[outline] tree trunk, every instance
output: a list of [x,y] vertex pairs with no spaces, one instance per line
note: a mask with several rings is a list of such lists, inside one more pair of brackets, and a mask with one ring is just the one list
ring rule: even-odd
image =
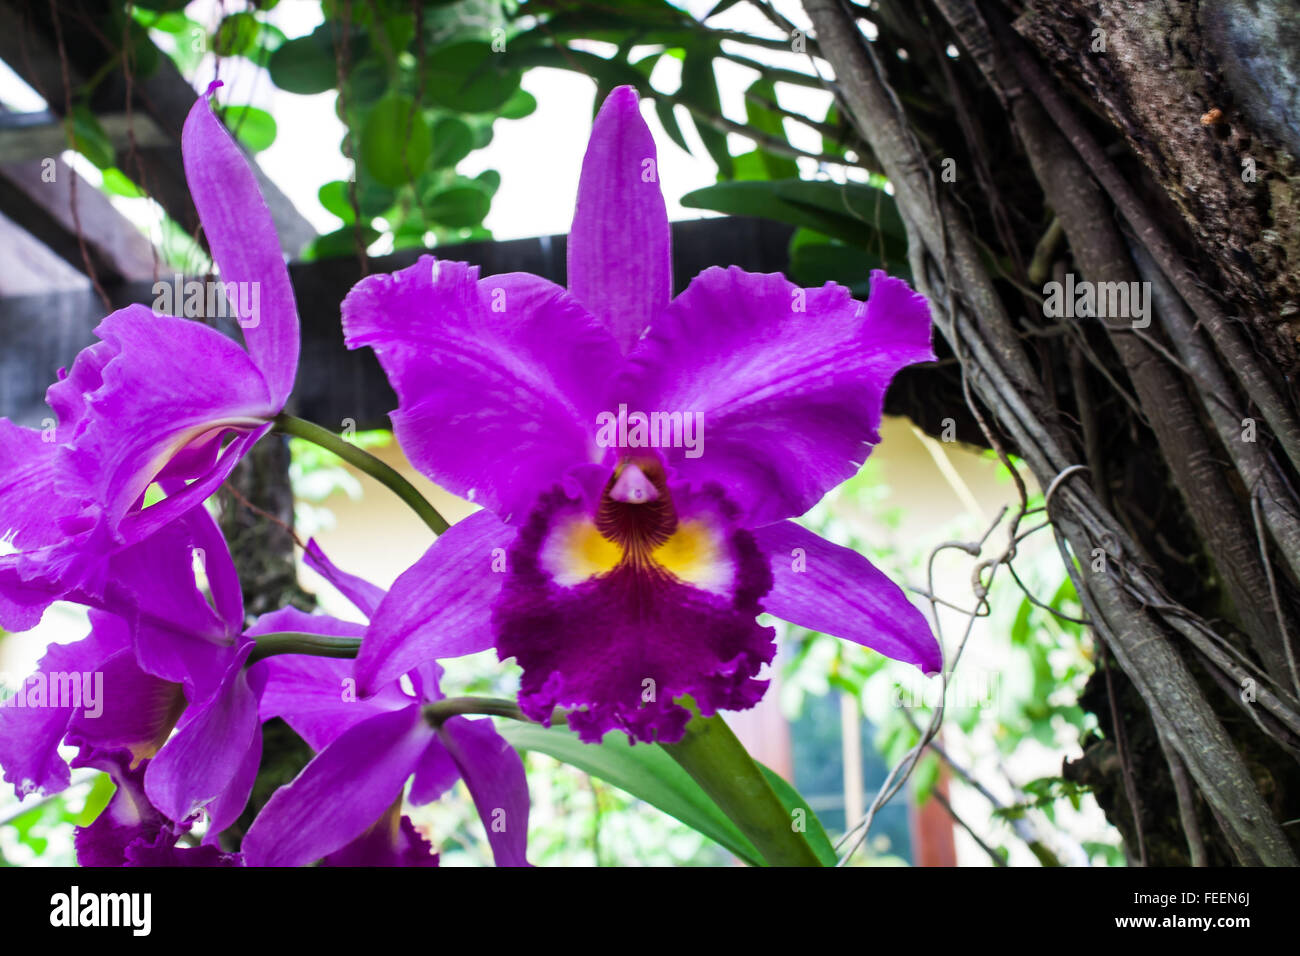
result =
[[[913,275],[960,367],[967,402],[990,447],[1019,456],[1042,486],[1060,553],[1104,651],[1082,703],[1098,715],[1101,730],[1065,775],[1089,786],[1124,837],[1134,863],[1295,863],[1300,834],[1281,823],[1300,817],[1300,678],[1296,664],[1300,616],[1300,426],[1291,373],[1296,360],[1300,226],[1295,215],[1298,93],[1300,7],[1278,0],[1255,0],[1251,16],[1230,3],[948,0],[854,6],[840,0],[805,0],[821,53],[833,65],[838,103],[891,181],[908,230]],[[1125,289],[1127,309],[1052,310],[1050,277],[1066,288]]]

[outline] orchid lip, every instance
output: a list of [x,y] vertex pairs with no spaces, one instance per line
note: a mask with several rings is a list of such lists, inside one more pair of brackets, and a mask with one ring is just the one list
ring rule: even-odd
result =
[[196,424],[176,434],[173,438],[139,473],[132,488],[131,500],[138,499],[172,459],[186,448],[218,433],[227,430],[250,431],[265,424],[270,417],[235,416]]
[[665,469],[656,457],[625,458],[614,470],[603,492],[595,524],[600,535],[621,548],[627,560],[634,564],[642,564],[656,548],[670,538],[677,525],[676,511],[667,486]]

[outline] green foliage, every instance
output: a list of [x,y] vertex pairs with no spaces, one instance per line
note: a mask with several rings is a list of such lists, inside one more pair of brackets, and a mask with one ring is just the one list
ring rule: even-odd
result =
[[[566,728],[544,728],[531,724],[517,724],[502,721],[497,728],[517,750],[541,752],[603,780],[684,823],[719,844],[750,865],[764,865],[758,850],[681,766],[658,745],[631,745],[622,733],[608,733],[599,744],[584,744]],[[797,791],[772,770],[759,767],[788,813],[801,824],[803,833],[823,865],[834,865],[837,856],[817,817]]]
[[497,728],[516,749],[538,751],[600,778],[641,799],[697,830],[751,865],[762,865],[762,858],[750,842],[681,767],[657,745],[630,745],[624,735],[610,732],[599,745],[584,744],[567,729],[501,722]]
[[489,42],[468,40],[443,46],[433,51],[424,62],[423,73],[428,100],[445,109],[462,113],[481,113],[495,111],[505,106],[519,89],[522,71],[505,66],[504,59],[493,51]]
[[[794,178],[758,179],[719,183],[684,195],[682,205],[726,213],[766,218],[798,227],[790,246],[790,278],[804,286],[817,286],[832,280],[848,286],[855,296],[866,298],[870,269],[888,267],[892,274],[907,277],[907,243],[905,229],[892,196],[877,183],[838,183],[827,180],[809,181]],[[738,158],[746,174],[762,175],[781,168],[776,158],[757,150]]]
[[102,190],[110,195],[115,195],[127,198],[139,198],[145,195],[123,171],[116,167],[108,167],[103,170]]
[[357,234],[351,226],[360,218],[363,246],[390,235],[394,249],[491,235],[482,227],[500,176],[472,179],[457,174],[458,165],[491,142],[495,119],[520,119],[534,112],[537,100],[521,88],[522,71],[499,48],[507,28],[507,6],[490,0],[463,0],[459,3],[424,4],[418,22],[409,4],[385,1],[349,7],[349,33],[344,38],[341,11],[333,2],[323,4],[327,20],[310,35],[280,43],[268,59],[271,78],[279,88],[306,96],[335,89],[343,76],[337,111],[349,130],[341,148],[356,161],[356,196],[343,184],[327,184],[320,190],[321,203],[346,227],[316,239],[304,255],[309,258],[355,254]]
[[274,142],[277,132],[277,126],[273,117],[262,109],[250,106],[227,106],[221,112],[223,121],[240,142],[251,152],[255,153],[264,150]]
[[[1091,643],[1082,628],[1030,602],[1004,571],[990,596],[992,609],[978,636],[985,658],[999,662],[992,673],[967,654],[949,691],[943,740],[947,750],[959,754],[972,750],[981,754],[975,776],[996,792],[1005,793],[1007,759],[1033,740],[1053,754],[1074,746],[1095,723],[1076,703],[1091,669]],[[919,698],[917,683],[900,681],[911,672],[868,649],[793,627],[790,653],[783,675],[783,704],[789,714],[801,712],[807,698],[842,691],[856,696],[874,728],[874,746],[890,766],[898,764],[916,744],[933,711],[931,698]],[[868,512],[888,528],[899,516],[883,506],[892,494],[875,459],[810,512],[804,523],[825,537],[861,551],[897,581],[922,581],[927,553],[903,537],[864,535],[851,515]],[[1080,808],[1088,809],[1093,819],[1100,815],[1089,792],[1075,784],[1053,776],[1016,782],[1024,796],[1000,812],[988,811],[996,824],[991,832],[981,820],[967,820],[993,844],[1020,842],[1011,825],[1025,820],[1046,840],[1082,849],[1096,862],[1122,866],[1123,856],[1110,853],[1119,844],[1082,841]],[[1033,548],[1028,538],[1014,564],[1026,588],[1064,615],[1081,615],[1075,593],[1050,548]],[[928,799],[942,764],[932,751],[919,760],[910,784],[914,800]],[[959,525],[929,534],[926,541],[970,539],[971,528]],[[1044,845],[1027,846],[1042,861],[1056,861]],[[969,602],[956,594],[943,595],[960,603]]]
[[722,183],[688,193],[682,199],[682,205],[737,215],[756,216],[814,230],[829,238],[866,248],[883,244],[899,259],[906,259],[906,232],[892,197],[875,185],[782,179],[769,181],[742,181]]
[[71,137],[73,146],[95,165],[103,170],[115,164],[115,150],[108,136],[97,119],[88,107],[79,105],[74,108],[70,116]]
[[[336,61],[336,45],[342,47],[342,31],[337,25],[328,20],[306,36],[286,41],[273,52],[268,62],[268,68],[272,80],[276,86],[288,92],[304,95],[323,93],[335,88],[338,80],[338,69]],[[361,31],[354,31],[348,35],[350,53],[358,59],[364,57],[368,44]]]
[[435,192],[426,197],[424,207],[427,218],[435,223],[452,228],[468,228],[482,221],[490,205],[491,197],[487,189],[477,184],[456,186]]
[[285,35],[276,27],[259,19],[253,12],[239,11],[228,15],[222,19],[211,41],[211,50],[220,57],[241,56],[260,61],[286,43]]
[[[746,115],[747,125],[776,139],[785,140],[785,135],[782,116],[772,107],[778,105],[775,85],[769,78],[759,78],[746,90]],[[750,153],[743,154],[735,158],[736,179],[790,179],[798,177],[798,167],[794,158],[774,153],[760,146]]]
[[134,6],[157,12],[178,12],[184,9],[190,0],[134,0]]
[[690,42],[682,63],[681,80],[678,98],[692,109],[692,121],[700,138],[709,154],[717,165],[720,178],[729,179],[734,175],[734,164],[728,148],[727,134],[700,118],[697,111],[709,116],[722,116],[721,103],[713,63],[720,50],[717,44],[698,40]]
[[423,170],[433,150],[433,136],[427,119],[409,96],[391,95],[379,101],[368,113],[360,137],[360,157],[364,170],[382,185],[397,187],[410,182]]

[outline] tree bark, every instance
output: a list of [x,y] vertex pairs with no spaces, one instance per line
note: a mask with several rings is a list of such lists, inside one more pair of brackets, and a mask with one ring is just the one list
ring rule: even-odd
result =
[[[1296,841],[1279,824],[1296,816],[1300,785],[1294,753],[1299,722],[1293,640],[1298,596],[1293,553],[1278,561],[1278,549],[1294,543],[1299,436],[1295,400],[1278,365],[1290,361],[1284,328],[1256,317],[1244,332],[1270,336],[1266,359],[1250,351],[1229,313],[1287,315],[1291,279],[1268,268],[1268,253],[1287,237],[1269,234],[1269,217],[1289,209],[1287,187],[1244,183],[1235,156],[1242,143],[1200,124],[1207,107],[1186,118],[1188,102],[1224,89],[1208,40],[1200,43],[1215,4],[1128,4],[1073,0],[1024,5],[933,0],[933,7],[885,3],[876,11],[833,0],[805,0],[822,55],[832,64],[839,103],[892,183],[909,234],[913,275],[961,367],[973,413],[989,410],[988,442],[1019,454],[1045,490],[1061,556],[1099,637],[1119,667],[1097,672],[1086,697],[1106,732],[1068,772],[1091,786],[1138,861],[1295,864]],[[1164,274],[1158,324],[1145,331],[1090,319],[1063,319],[1062,335],[1043,337],[1044,316],[1011,318],[1033,296],[1024,264],[1047,258],[1091,281],[1139,282],[1155,266]],[[1237,450],[1225,410],[1244,408],[1249,397],[1271,432],[1266,446]],[[1252,149],[1268,142],[1270,169],[1284,168],[1289,155],[1279,133],[1267,127],[1251,134]],[[1211,333],[1214,345],[1188,351],[1168,340],[1185,330],[1189,313]],[[961,156],[978,174],[940,184],[931,166]],[[940,123],[907,104],[936,99],[966,115]],[[1161,23],[1188,62],[1152,59],[1161,47],[1150,30]],[[1014,26],[1064,74],[1055,79],[1008,25]],[[1192,275],[1187,252],[1199,275],[1218,273],[1222,301]],[[1044,235],[1062,226],[1069,248],[1058,255]],[[962,50],[962,59],[942,63],[948,35]],[[872,18],[878,39],[869,42],[856,21]],[[1099,23],[1108,51],[1088,48]],[[997,149],[997,167],[974,154]],[[1233,217],[1232,209],[1249,198],[1250,211]],[[1184,178],[1205,170],[1206,183]]]

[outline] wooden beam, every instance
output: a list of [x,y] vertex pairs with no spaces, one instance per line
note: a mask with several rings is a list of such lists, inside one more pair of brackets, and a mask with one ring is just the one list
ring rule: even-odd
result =
[[0,273],[0,297],[17,296],[84,288],[89,282],[80,271],[52,252],[50,247],[0,213],[0,262],[5,263]]
[[[370,349],[349,351],[344,346],[339,315],[340,302],[362,274],[355,257],[291,264],[290,271],[301,318],[302,344],[300,366],[291,406],[295,413],[328,427],[342,429],[349,418],[360,430],[387,426],[387,416],[397,401]],[[102,303],[90,289],[0,299],[0,341],[6,344],[0,355],[0,415],[33,427],[51,414],[43,398],[58,369],[71,363],[80,349],[96,341],[92,330],[106,313]],[[777,272],[786,269],[790,228],[760,219],[714,218],[673,224],[673,258],[678,290],[708,266],[733,264],[753,272]],[[437,249],[439,258],[469,262],[480,267],[483,276],[523,270],[565,284],[565,235],[503,242],[478,242]],[[116,309],[135,302],[151,305],[156,299],[152,281],[126,283],[106,289]],[[391,272],[411,265],[423,251],[410,250],[369,261],[369,273]]]
[[[133,118],[149,117],[170,141],[161,146],[140,146],[130,158],[121,160],[124,172],[141,183],[183,229],[194,234],[199,223],[185,183],[179,143],[184,120],[197,95],[166,54],[159,52],[157,69],[149,77],[136,77],[130,86]],[[110,66],[116,51],[101,26],[109,21],[114,5],[108,0],[59,0],[58,9],[70,83],[76,89],[107,66],[94,91],[91,107],[97,115],[124,113],[128,85],[119,66]],[[61,64],[49,4],[15,0],[0,0],[0,57],[43,97],[51,111],[61,116],[67,105]],[[276,224],[282,247],[296,256],[317,233],[253,159],[250,164]]]
[[[140,230],[114,207],[108,197],[56,157],[48,170],[43,159],[0,165],[0,212],[44,244],[57,256],[79,271],[86,272],[85,261],[78,238],[78,224],[96,277],[104,285],[150,278],[154,275],[155,261],[150,242]],[[72,202],[74,178],[77,216],[73,217]]]
[[[32,113],[0,113],[0,164],[13,163],[59,156],[68,147],[66,130],[61,118],[51,110]],[[129,118],[123,113],[111,113],[96,116],[110,142],[117,151],[124,153],[131,148],[132,134],[137,148],[172,147],[172,141],[149,115],[141,113]]]

